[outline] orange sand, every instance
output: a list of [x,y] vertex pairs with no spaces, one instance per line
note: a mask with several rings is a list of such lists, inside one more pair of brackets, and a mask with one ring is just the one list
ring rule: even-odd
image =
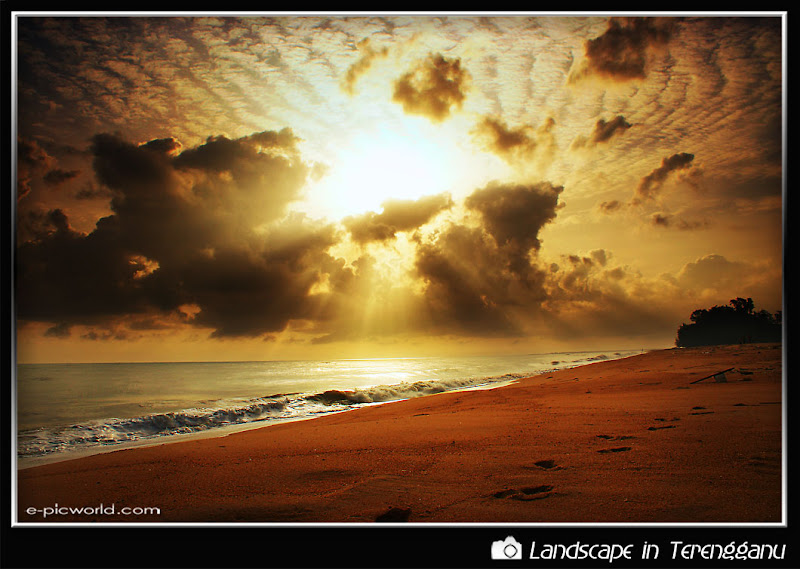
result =
[[[119,451],[25,469],[18,472],[18,521],[42,522],[42,516],[25,513],[29,507],[72,506],[159,507],[160,515],[128,516],[51,516],[43,521],[158,522],[211,521],[303,522],[372,522],[394,507],[392,519],[420,522],[782,522],[782,352],[779,345],[749,345],[659,351],[542,375],[494,390],[454,392],[371,407],[305,421],[279,424],[229,435]],[[725,383],[693,380],[732,366]]]

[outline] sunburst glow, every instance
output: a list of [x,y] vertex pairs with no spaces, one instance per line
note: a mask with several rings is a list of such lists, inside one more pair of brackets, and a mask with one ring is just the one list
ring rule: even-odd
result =
[[331,16],[19,18],[16,249],[16,311],[20,325],[20,354],[27,359],[201,359],[218,349],[231,359],[338,357],[393,345],[392,352],[480,349],[503,337],[507,351],[673,343],[676,326],[696,307],[747,296],[771,312],[782,303],[782,18],[772,17],[471,16],[441,17],[409,15]]
[[366,125],[330,150],[330,165],[319,180],[310,184],[300,209],[314,215],[337,219],[370,211],[378,212],[387,200],[416,200],[422,197],[444,192],[457,193],[462,191],[464,177],[481,180],[490,177],[489,170],[478,160],[471,159],[467,150],[454,143],[453,139],[409,120],[402,128],[396,130],[381,126]]

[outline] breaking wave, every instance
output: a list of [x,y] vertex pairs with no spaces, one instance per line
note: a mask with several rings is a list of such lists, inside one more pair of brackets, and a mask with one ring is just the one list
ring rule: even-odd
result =
[[156,441],[163,437],[196,433],[226,427],[251,423],[304,418],[351,409],[360,406],[400,400],[457,390],[492,387],[528,376],[534,372],[475,379],[444,379],[375,386],[350,390],[328,390],[320,393],[304,394],[273,395],[251,399],[220,402],[214,407],[201,407],[172,412],[150,414],[132,418],[114,418],[77,424],[30,429],[18,432],[18,456],[23,459],[48,456],[57,453],[94,449],[140,441]]

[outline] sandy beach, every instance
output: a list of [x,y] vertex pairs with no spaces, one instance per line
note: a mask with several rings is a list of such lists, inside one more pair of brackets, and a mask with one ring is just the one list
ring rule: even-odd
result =
[[[117,451],[18,471],[18,522],[388,522],[782,522],[782,352],[779,345],[762,344],[664,350],[548,373],[496,389],[453,392],[368,407],[309,420],[274,425],[228,435]],[[44,508],[113,506],[115,514],[43,515]],[[124,508],[159,508],[139,515],[122,515]],[[724,382],[701,378],[728,368]]]

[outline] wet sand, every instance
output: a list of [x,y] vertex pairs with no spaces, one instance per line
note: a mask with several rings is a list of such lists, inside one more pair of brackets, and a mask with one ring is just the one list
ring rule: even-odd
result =
[[[453,392],[359,409],[304,421],[279,424],[228,435],[118,451],[18,471],[18,522],[379,522],[748,522],[782,522],[782,353],[779,345],[746,345],[665,350],[539,375],[493,390]],[[41,510],[57,504],[61,507],[114,507],[115,515],[42,515]],[[122,515],[125,508],[159,508],[158,514]],[[701,377],[730,368],[724,383]]]

